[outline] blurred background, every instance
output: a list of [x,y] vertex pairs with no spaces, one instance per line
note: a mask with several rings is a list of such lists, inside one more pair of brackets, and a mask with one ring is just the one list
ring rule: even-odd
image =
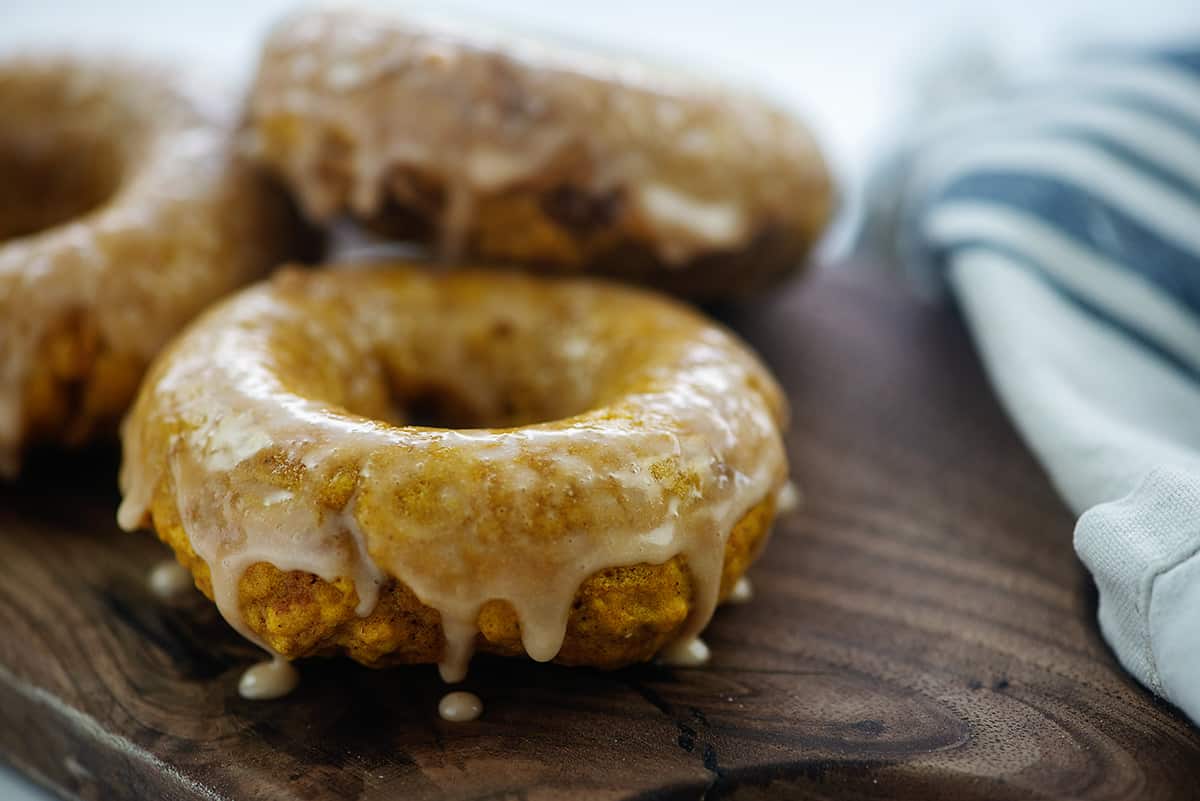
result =
[[[1039,2],[932,0],[922,2],[779,0],[649,2],[630,0],[571,3],[558,0],[459,0],[420,6],[517,28],[643,52],[754,86],[799,111],[812,124],[841,181],[845,200],[842,220],[825,246],[826,256],[844,248],[862,201],[860,188],[875,158],[902,133],[918,98],[953,93],[956,83],[975,74],[1022,74],[1072,49],[1096,42],[1138,42],[1200,31],[1200,0],[1043,0]],[[213,77],[237,81],[249,75],[264,31],[294,4],[283,0],[219,0],[190,4],[154,2],[69,2],[0,0],[0,52],[51,47],[79,47],[143,52],[194,63]],[[48,797],[0,764],[0,799],[15,801]],[[405,8],[416,3],[374,3]]]
[[[860,206],[858,191],[873,156],[893,138],[917,98],[930,91],[940,93],[981,71],[1021,74],[1067,50],[1097,42],[1173,38],[1200,29],[1200,0],[1042,0],[1036,3],[1015,3],[1010,0],[859,0],[852,2],[805,0],[712,0],[563,2],[559,0],[458,0],[420,3],[376,0],[366,6],[431,9],[537,33],[541,32],[647,54],[754,86],[802,113],[813,126],[843,185],[845,212],[825,251],[839,250]],[[251,73],[263,32],[288,9],[315,5],[284,0],[215,0],[199,3],[0,0],[0,50],[58,45],[136,50],[197,63],[214,76],[238,80]]]

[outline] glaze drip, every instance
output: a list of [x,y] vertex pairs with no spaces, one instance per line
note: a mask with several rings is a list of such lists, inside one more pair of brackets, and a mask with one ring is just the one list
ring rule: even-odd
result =
[[299,673],[290,662],[277,656],[269,660],[256,664],[245,671],[239,681],[238,687],[239,695],[248,700],[273,700],[290,694],[299,684]]
[[795,482],[791,481],[786,481],[777,493],[776,504],[777,513],[781,516],[790,515],[798,511],[803,501],[803,496],[799,488]]
[[462,691],[457,691],[446,694],[440,701],[438,708],[440,718],[449,722],[469,722],[478,719],[483,711],[483,705],[481,699],[473,693]]
[[711,655],[709,648],[701,639],[694,637],[682,638],[663,649],[658,658],[662,664],[674,667],[698,667],[708,664]]
[[728,598],[728,603],[735,604],[742,604],[747,603],[753,599],[754,595],[753,587],[750,581],[746,576],[741,576],[732,589]]
[[[270,650],[272,644],[246,620],[238,595],[248,567],[260,562],[352,585],[359,615],[371,613],[383,582],[397,579],[440,616],[445,643],[438,669],[448,683],[462,680],[475,647],[483,604],[501,599],[516,611],[523,648],[535,660],[553,660],[562,646],[574,596],[585,579],[607,568],[685,558],[692,583],[692,609],[679,635],[688,642],[705,627],[717,602],[727,537],[747,511],[778,491],[787,473],[779,431],[782,400],[761,366],[729,336],[688,310],[631,290],[461,271],[439,277],[397,266],[379,271],[287,273],[222,305],[179,340],[155,368],[125,426],[120,525],[131,530],[157,516],[176,514],[196,554],[209,568],[214,598],[223,616],[244,636]],[[552,421],[490,429],[445,429],[389,424],[391,386],[419,378],[479,403],[485,418],[504,420],[506,375],[547,387],[522,414]],[[529,343],[535,354],[493,342],[482,352],[473,332],[494,330],[502,322],[503,342]],[[534,360],[520,371],[476,360],[486,358]]]
[[191,573],[174,559],[167,559],[156,564],[149,573],[147,579],[148,586],[152,594],[163,600],[169,600],[184,594],[193,587],[193,579]]
[[268,38],[249,102],[252,154],[285,176],[313,219],[326,220],[345,212],[373,220],[391,203],[434,223],[433,238],[444,260],[453,261],[483,236],[478,217],[487,200],[536,187],[568,186],[584,198],[623,197],[614,223],[624,236],[646,243],[667,264],[680,265],[702,254],[743,248],[770,222],[816,229],[826,214],[827,178],[810,135],[797,121],[762,99],[644,60],[567,47],[441,19],[394,16],[360,10],[320,10],[287,18]]

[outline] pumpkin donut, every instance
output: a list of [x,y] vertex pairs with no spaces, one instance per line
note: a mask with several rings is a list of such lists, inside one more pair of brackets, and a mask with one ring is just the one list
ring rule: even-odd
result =
[[211,300],[259,276],[289,255],[298,220],[285,197],[233,151],[236,103],[225,103],[157,65],[104,58],[27,56],[0,61],[0,343],[0,474],[14,475],[24,446],[40,439],[73,445],[114,426],[132,399],[146,364],[163,343]]
[[435,274],[398,263],[381,268],[283,272],[230,298],[203,315],[157,358],[123,427],[120,525],[129,530],[151,525],[238,632],[285,658],[341,652],[364,664],[438,663],[449,680],[461,678],[473,650],[608,668],[648,659],[667,644],[697,634],[764,544],[788,470],[780,433],[787,411],[778,385],[754,356],[728,332],[678,303],[618,285],[472,270]]
[[325,221],[345,213],[390,236],[429,241],[451,263],[461,255],[559,273],[588,272],[651,284],[692,298],[712,299],[744,294],[797,269],[832,214],[830,175],[805,126],[755,96],[715,86],[658,67],[520,39],[355,10],[313,11],[289,18],[269,36],[248,107],[256,157],[283,176],[312,220]]

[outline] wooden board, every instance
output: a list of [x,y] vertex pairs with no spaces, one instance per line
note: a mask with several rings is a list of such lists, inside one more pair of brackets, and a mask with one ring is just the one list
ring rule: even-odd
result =
[[707,636],[715,655],[710,669],[678,670],[649,666],[607,674],[495,659],[478,659],[468,684],[486,701],[485,717],[472,724],[445,724],[435,714],[441,686],[432,667],[371,671],[341,661],[304,663],[302,688],[286,702],[241,701],[235,690],[241,669],[256,656],[196,593],[172,605],[157,604],[144,589],[144,573],[165,552],[151,537],[120,534],[114,526],[113,453],[40,461],[22,484],[0,491],[0,754],[17,767],[69,798],[245,799],[868,798],[1190,798],[1200,796],[1200,732],[1121,673],[1094,627],[1094,590],[1070,549],[1072,521],[990,395],[963,328],[951,312],[921,307],[887,284],[844,269],[730,314],[728,320],[760,349],[787,387],[795,416],[788,446],[807,504],[778,530],[763,560],[751,572],[759,596],[753,604],[720,610]]

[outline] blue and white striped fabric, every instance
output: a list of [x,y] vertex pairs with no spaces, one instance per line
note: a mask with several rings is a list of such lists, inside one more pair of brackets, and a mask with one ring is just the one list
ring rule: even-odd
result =
[[892,201],[876,207],[867,229],[927,285],[947,287],[961,306],[992,381],[1006,408],[1070,506],[1081,515],[1074,533],[1076,550],[1098,585],[1100,627],[1122,662],[1138,679],[1200,723],[1200,50],[1200,46],[1150,52],[1089,52],[1052,78],[998,93],[973,108],[955,111],[923,132],[877,177],[875,195]]

